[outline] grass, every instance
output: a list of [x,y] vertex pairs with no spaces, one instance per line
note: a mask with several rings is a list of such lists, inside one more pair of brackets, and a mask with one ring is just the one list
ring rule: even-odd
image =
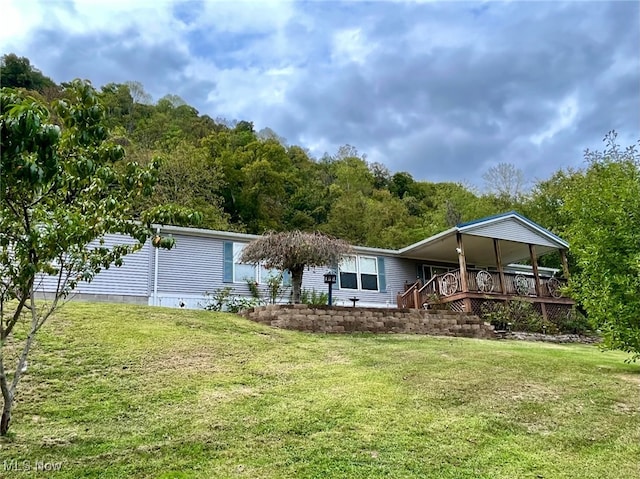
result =
[[[581,478],[635,478],[640,476],[640,366],[624,363],[625,355],[588,346],[391,335],[315,335],[272,329],[227,314],[105,304],[72,303],[63,308],[40,335],[17,398],[11,438],[0,440],[0,477],[201,478]],[[58,471],[33,471],[44,464]]]

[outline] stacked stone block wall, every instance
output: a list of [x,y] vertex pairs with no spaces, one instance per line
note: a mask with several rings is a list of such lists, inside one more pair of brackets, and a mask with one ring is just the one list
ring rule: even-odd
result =
[[489,338],[495,337],[494,328],[473,314],[443,310],[391,309],[374,308],[313,306],[299,304],[297,305],[269,305],[252,308],[243,312],[243,316],[253,321],[279,328],[302,331],[328,333],[345,333],[358,332],[420,334]]

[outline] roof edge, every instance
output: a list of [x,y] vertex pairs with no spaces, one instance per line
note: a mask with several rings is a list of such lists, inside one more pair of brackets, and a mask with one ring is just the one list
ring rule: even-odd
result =
[[564,240],[547,229],[522,215],[514,210],[505,213],[493,215],[467,222],[458,224],[456,227],[462,233],[470,227],[485,223],[490,223],[504,219],[515,218],[547,237],[558,243],[566,249],[569,249],[569,244]]

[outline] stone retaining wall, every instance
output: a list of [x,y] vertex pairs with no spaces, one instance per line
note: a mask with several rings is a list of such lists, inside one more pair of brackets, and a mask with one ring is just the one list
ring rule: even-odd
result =
[[496,335],[497,339],[507,339],[529,341],[540,341],[554,343],[571,343],[594,344],[600,343],[602,341],[600,337],[592,335],[564,334],[553,335],[537,333],[515,332],[498,332]]
[[329,333],[341,333],[360,332],[421,334],[489,338],[495,337],[494,328],[476,316],[469,313],[458,313],[445,310],[388,309],[375,308],[312,306],[299,304],[295,305],[270,305],[251,308],[243,312],[243,316],[253,321],[279,328],[303,331]]

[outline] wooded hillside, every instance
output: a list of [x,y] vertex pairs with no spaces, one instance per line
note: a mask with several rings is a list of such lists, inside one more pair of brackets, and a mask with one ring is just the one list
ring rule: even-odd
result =
[[[303,146],[289,144],[268,128],[256,132],[251,121],[214,118],[199,112],[176,95],[167,95],[154,103],[138,82],[110,83],[99,88],[101,98],[108,112],[107,123],[115,140],[126,148],[128,161],[147,162],[157,155],[163,159],[160,179],[153,203],[176,203],[203,211],[205,227],[259,234],[269,230],[317,230],[337,236],[356,244],[380,247],[400,247],[429,236],[459,222],[512,209],[525,210],[531,201],[518,190],[502,191],[496,181],[495,193],[480,194],[464,184],[417,181],[408,172],[392,172],[385,165],[367,162],[366,156],[350,145],[343,146],[335,153],[314,159]],[[32,66],[28,59],[9,54],[2,58],[1,86],[31,89],[48,99],[56,98],[61,90],[54,82]]]

